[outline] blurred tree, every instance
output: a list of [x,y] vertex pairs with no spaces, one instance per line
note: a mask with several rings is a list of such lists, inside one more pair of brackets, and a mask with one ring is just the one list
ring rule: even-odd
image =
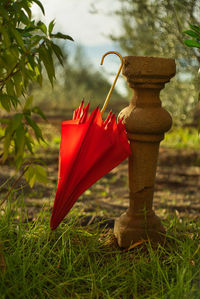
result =
[[[68,109],[71,110],[79,105],[82,99],[84,98],[86,102],[90,102],[91,108],[97,105],[103,105],[103,104],[111,85],[108,81],[100,71],[96,71],[85,54],[83,49],[81,46],[77,46],[75,51],[73,55],[68,56],[64,47],[60,45],[65,56],[64,63],[64,68],[56,71],[59,73],[58,79],[55,83],[54,89],[53,93],[49,88],[49,84],[45,81],[45,85],[42,92],[35,85],[34,90],[35,97],[39,99],[40,103],[37,103],[42,107],[50,107],[55,108],[60,115],[59,110]],[[114,89],[111,100],[108,107],[115,107],[114,110],[115,112],[119,112],[122,105],[124,105],[125,101],[124,97],[118,93],[116,89]],[[48,100],[48,106],[46,105]],[[71,117],[71,111],[70,114]]]
[[[55,34],[53,33],[54,21],[50,22],[48,29],[42,21],[37,22],[32,19],[31,6],[34,2],[38,5],[44,14],[44,8],[39,0],[1,0],[0,5],[0,108],[1,112],[5,111],[7,114],[1,113],[0,123],[2,124],[1,131],[1,139],[3,142],[3,151],[1,154],[1,162],[5,162],[10,153],[14,159],[14,164],[18,170],[24,161],[24,154],[26,149],[32,154],[34,141],[32,137],[33,132],[38,142],[43,141],[42,131],[31,115],[36,114],[45,119],[45,116],[39,107],[33,105],[33,98],[29,93],[29,84],[36,81],[41,87],[43,76],[43,69],[45,69],[49,80],[52,86],[55,78],[55,71],[53,57],[53,53],[58,59],[61,65],[63,62],[63,55],[61,49],[54,43],[54,39],[67,39],[72,40],[72,38],[59,32]],[[35,180],[46,181],[46,177],[44,169],[39,165],[27,164],[24,169],[25,177],[32,187]]]
[[[64,83],[64,87],[66,95],[71,102],[77,103],[77,99],[79,102],[83,96],[87,102],[90,102],[92,107],[96,105],[103,105],[104,101],[111,86],[107,79],[103,76],[101,72],[95,70],[86,57],[81,47],[77,47],[76,53],[72,63],[65,68],[64,78],[65,82]],[[112,96],[112,100],[111,105],[114,103],[119,102],[124,100],[122,96],[114,89]]]
[[163,57],[171,57],[176,59],[177,69],[177,74],[170,85],[166,87],[162,94],[163,101],[165,105],[173,114],[173,118],[177,121],[183,121],[190,120],[189,117],[196,105],[197,92],[195,86],[195,78],[200,60],[200,55],[196,48],[187,48],[184,43],[182,31],[187,28],[189,22],[198,24],[198,20],[200,13],[200,4],[199,0],[146,0],[119,0],[121,3],[121,9],[115,12],[121,23],[122,31],[118,34],[110,36],[113,40],[118,42],[122,50],[127,55],[156,56]]
[[[183,41],[188,47],[197,48],[200,54],[200,26],[194,25],[195,24],[190,24],[190,30],[185,30],[184,33],[188,35],[190,37],[189,41],[188,39]],[[198,100],[200,103],[200,69],[199,67],[197,78],[198,83],[197,81],[198,87],[197,85],[198,96]],[[198,128],[200,132],[200,108],[199,111],[195,114],[196,118],[198,118]],[[199,63],[200,65],[200,60]],[[192,36],[192,40],[191,38]]]

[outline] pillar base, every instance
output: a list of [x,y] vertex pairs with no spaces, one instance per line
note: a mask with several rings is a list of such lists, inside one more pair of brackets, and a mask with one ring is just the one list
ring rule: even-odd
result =
[[165,239],[165,230],[161,222],[159,217],[154,214],[153,210],[150,214],[143,216],[145,215],[135,215],[133,214],[129,215],[128,211],[115,220],[114,231],[115,237],[117,238],[118,244],[121,248],[127,248],[132,244],[137,242],[141,240],[149,240],[153,242],[159,243],[163,243]]

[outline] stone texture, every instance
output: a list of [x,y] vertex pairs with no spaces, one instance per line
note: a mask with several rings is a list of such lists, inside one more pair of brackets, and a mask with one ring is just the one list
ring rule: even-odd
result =
[[150,239],[156,241],[163,241],[165,232],[160,220],[155,214],[152,209],[155,179],[159,147],[160,142],[164,137],[164,133],[170,129],[172,124],[172,119],[168,112],[162,108],[159,96],[160,91],[164,86],[175,74],[176,68],[174,59],[129,56],[124,58],[124,66],[122,72],[126,78],[131,89],[133,89],[133,97],[129,106],[124,109],[120,112],[119,117],[123,117],[131,147],[132,153],[129,159],[129,178],[130,200],[130,206],[128,210],[115,221],[114,232],[120,247],[127,247],[141,239]]

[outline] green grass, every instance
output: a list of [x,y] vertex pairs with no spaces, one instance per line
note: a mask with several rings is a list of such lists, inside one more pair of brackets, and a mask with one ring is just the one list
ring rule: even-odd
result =
[[200,236],[200,222],[182,222],[175,216],[164,223],[167,230],[167,241],[165,245],[154,249],[148,243],[136,247],[131,251],[123,251],[112,244],[112,234],[104,232],[96,225],[82,228],[78,223],[79,215],[74,209],[68,218],[68,223],[62,223],[56,231],[50,232],[49,223],[50,212],[44,208],[34,222],[28,222],[25,216],[23,201],[7,206],[0,218],[0,238],[6,265],[6,271],[0,274],[0,298],[113,298],[190,298],[200,298],[200,248],[199,244]]
[[200,136],[198,132],[197,128],[189,127],[181,128],[183,127],[173,127],[170,131],[165,134],[165,137],[161,144],[165,147],[177,149],[194,149],[192,150],[199,149],[200,147]]
[[[184,149],[199,150],[200,148],[200,135],[198,132],[197,128],[193,127],[173,127],[170,131],[166,133],[164,139],[161,144],[163,146],[168,148],[179,149]],[[59,149],[60,141],[60,135],[58,136],[53,136],[49,138],[48,144],[44,144],[44,148],[49,148],[50,145],[52,149]]]

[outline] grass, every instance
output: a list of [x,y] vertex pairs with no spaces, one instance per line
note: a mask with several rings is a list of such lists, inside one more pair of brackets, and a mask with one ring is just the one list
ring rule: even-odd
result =
[[[120,250],[113,242],[112,232],[103,229],[98,224],[85,227],[79,226],[80,211],[73,209],[68,218],[68,222],[62,223],[56,231],[51,232],[49,226],[50,211],[48,207],[44,207],[33,222],[29,223],[22,194],[15,203],[7,205],[0,215],[0,242],[5,261],[6,267],[4,272],[0,270],[0,299],[15,298],[93,298],[120,298],[124,299],[135,298],[167,298],[200,298],[200,219],[195,222],[180,219],[175,215],[164,222],[167,233],[167,243],[154,249],[150,243],[144,243],[129,251]],[[196,129],[184,128],[174,129],[167,134],[161,145],[177,149],[199,149],[199,137]],[[59,136],[53,138],[50,144],[50,148],[58,150],[59,146]],[[38,151],[42,149],[38,145]],[[45,147],[49,150],[49,146]]]
[[197,128],[191,127],[184,127],[186,128],[178,127],[173,127],[170,131],[165,134],[165,137],[161,144],[165,147],[177,149],[188,149],[199,150],[200,146],[200,136],[198,132]]
[[0,271],[0,298],[102,298],[174,298],[178,299],[189,298],[200,298],[200,290],[199,286],[200,280],[200,220],[196,222],[182,222],[176,215],[163,224],[167,229],[167,241],[165,245],[153,249],[150,243],[145,243],[129,251],[120,250],[113,242],[112,233],[101,229],[98,224],[85,227],[80,227],[78,211],[73,210],[68,218],[68,223],[62,223],[56,231],[51,232],[49,226],[49,219],[50,215],[49,208],[42,209],[40,214],[34,222],[29,222],[26,217],[25,207],[22,198],[10,206],[9,203],[0,217],[0,237],[6,268],[4,272]]
[[[172,127],[171,131],[165,133],[164,139],[161,144],[163,146],[168,148],[181,149],[186,149],[199,150],[200,146],[200,134],[198,133],[198,129],[194,127]],[[42,143],[43,147],[43,149],[45,149],[49,150],[49,148],[53,150],[59,150],[60,142],[60,131],[56,131],[51,128],[53,127],[49,127],[45,124],[42,124],[41,126],[46,135],[47,143]],[[37,150],[35,151],[41,150],[41,144],[36,144],[35,149]]]

